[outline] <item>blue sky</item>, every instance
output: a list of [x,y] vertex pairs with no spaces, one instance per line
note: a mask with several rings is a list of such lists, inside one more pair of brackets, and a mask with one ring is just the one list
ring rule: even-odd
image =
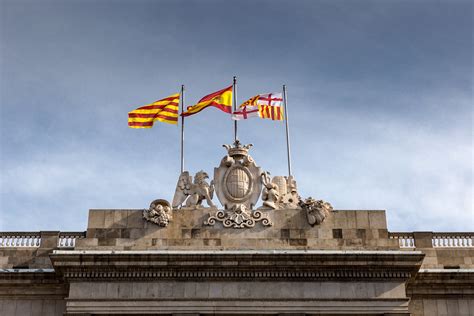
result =
[[[127,111],[179,91],[180,84],[186,85],[186,104],[190,105],[205,95],[230,85],[233,75],[238,76],[238,102],[259,93],[278,92],[285,83],[288,87],[293,168],[301,195],[327,200],[337,209],[386,209],[390,231],[472,231],[474,226],[473,203],[473,1],[467,1],[173,1],[113,0],[91,1],[23,1],[1,0],[0,163],[0,230],[85,230],[89,208],[146,208],[154,198],[172,199],[179,172],[179,127],[160,123],[148,131],[127,128]],[[226,151],[220,145],[232,142],[232,123],[226,114],[215,109],[208,109],[186,120],[185,166],[192,174],[204,168],[210,175]],[[251,152],[259,166],[275,175],[286,175],[286,152],[283,123],[253,119],[238,124],[241,142],[255,144]]]

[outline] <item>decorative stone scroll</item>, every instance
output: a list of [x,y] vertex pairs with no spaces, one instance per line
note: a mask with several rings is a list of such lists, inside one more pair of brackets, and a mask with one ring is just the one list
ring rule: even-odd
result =
[[169,223],[172,218],[172,210],[168,201],[162,199],[158,199],[151,202],[149,209],[145,209],[143,212],[143,218],[146,220],[156,224],[162,227],[166,227]]
[[209,216],[209,218],[203,223],[206,225],[213,226],[217,221],[222,222],[223,226],[227,228],[250,228],[255,226],[256,222],[261,221],[263,226],[272,226],[273,224],[270,219],[266,216],[260,211],[248,211],[244,205],[238,205],[229,210],[219,210],[215,213]]

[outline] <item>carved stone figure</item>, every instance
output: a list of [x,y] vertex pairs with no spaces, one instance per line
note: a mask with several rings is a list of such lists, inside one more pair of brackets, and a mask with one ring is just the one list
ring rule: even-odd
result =
[[261,174],[261,176],[262,182],[264,186],[262,193],[262,197],[263,205],[264,206],[274,209],[278,208],[277,204],[279,201],[280,195],[279,191],[279,187],[275,182],[270,180],[269,172],[265,172]]
[[209,185],[206,181],[209,177],[207,173],[203,171],[197,172],[194,178],[194,183],[192,180],[192,176],[190,176],[188,171],[184,171],[179,177],[172,204],[172,207],[175,208],[179,207],[186,200],[185,207],[196,207],[201,206],[203,200],[206,200],[207,204],[211,207],[215,207],[212,201],[214,190],[213,180]]
[[262,181],[264,188],[262,195],[263,206],[268,207],[274,209],[281,209],[285,208],[290,209],[295,209],[299,207],[298,203],[299,199],[297,191],[296,182],[292,176],[287,177],[281,176],[276,176],[270,181],[269,173],[265,172],[262,176]]
[[292,209],[297,208],[298,208],[299,204],[299,196],[297,190],[297,186],[296,181],[293,176],[287,176],[289,177],[285,177],[286,181],[286,191],[281,197],[280,203],[282,203],[284,207]]
[[308,223],[312,226],[321,224],[330,213],[333,209],[330,203],[326,202],[322,200],[316,200],[309,196],[306,200],[300,199],[299,204],[302,209],[306,212]]
[[162,199],[158,199],[151,202],[149,209],[145,209],[143,212],[143,216],[145,220],[152,222],[160,226],[165,227],[167,226],[169,222],[172,218],[172,210],[168,201]]
[[216,194],[219,200],[226,210],[231,209],[235,206],[243,205],[248,209],[253,209],[260,195],[262,187],[262,183],[260,179],[261,169],[255,163],[251,156],[247,154],[252,145],[243,145],[237,140],[233,146],[229,145],[224,145],[228,153],[221,161],[220,167],[214,169],[214,179]]

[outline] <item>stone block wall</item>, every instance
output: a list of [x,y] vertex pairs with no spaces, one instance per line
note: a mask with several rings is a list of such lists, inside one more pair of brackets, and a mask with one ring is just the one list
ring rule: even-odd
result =
[[23,269],[27,268],[31,269],[33,268],[37,269],[52,268],[51,261],[49,257],[53,250],[58,249],[59,231],[43,231],[39,233],[41,240],[39,246],[24,247],[26,246],[14,247],[0,247],[0,269]]
[[273,221],[273,226],[263,226],[259,221],[254,228],[223,228],[222,223],[217,222],[214,226],[208,226],[204,223],[213,209],[204,208],[195,210],[184,209],[173,212],[173,218],[167,227],[161,227],[153,223],[145,221],[142,216],[142,210],[90,210],[88,227],[86,239],[78,241],[75,249],[99,249],[134,250],[157,249],[398,249],[398,242],[388,238],[387,224],[384,211],[366,211],[336,210],[320,225],[313,227],[308,224],[305,214],[300,210],[278,210],[263,212]]

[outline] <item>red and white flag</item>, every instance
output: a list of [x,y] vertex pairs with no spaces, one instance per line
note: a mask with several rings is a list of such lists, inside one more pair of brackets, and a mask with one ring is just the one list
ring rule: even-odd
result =
[[252,105],[260,105],[275,106],[279,106],[281,107],[283,103],[282,94],[283,93],[269,93],[265,94],[262,94],[255,96],[251,98],[245,102],[240,106],[241,108],[245,106]]
[[247,119],[251,117],[258,117],[260,116],[259,112],[259,108],[258,105],[249,105],[251,106],[247,106],[241,107],[239,111],[237,111],[233,112],[232,117],[233,120],[238,120]]
[[259,117],[264,119],[268,118],[274,120],[283,120],[283,110],[282,103],[283,105],[282,93],[268,93],[258,95],[251,98],[245,102],[240,106],[240,110],[233,113],[232,118],[236,120],[246,119],[250,117]]

